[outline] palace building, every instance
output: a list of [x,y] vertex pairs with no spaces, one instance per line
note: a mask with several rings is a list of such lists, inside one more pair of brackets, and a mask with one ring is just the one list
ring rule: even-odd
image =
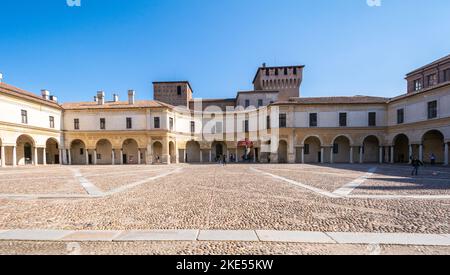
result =
[[120,100],[118,95],[114,95],[108,100],[103,91],[97,92],[93,99],[87,102],[59,103],[57,97],[44,89],[39,96],[4,83],[0,74],[0,163],[2,167],[9,166],[61,164],[68,165],[115,165],[138,164],[205,163],[213,162],[223,155],[233,162],[290,163],[408,163],[411,158],[418,158],[427,163],[434,159],[440,164],[449,165],[450,121],[450,55],[406,74],[407,87],[405,94],[392,98],[362,96],[305,98],[300,95],[304,66],[269,67],[264,65],[258,69],[253,81],[254,87],[253,91],[239,91],[234,99],[195,99],[193,89],[188,81],[153,82],[154,100],[135,100],[135,91],[129,90],[127,100]]

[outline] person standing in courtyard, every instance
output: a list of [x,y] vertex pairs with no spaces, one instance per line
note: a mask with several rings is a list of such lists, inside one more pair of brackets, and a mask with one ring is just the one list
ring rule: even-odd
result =
[[227,161],[226,156],[224,153],[222,156],[222,165],[225,166],[226,166]]
[[431,160],[431,164],[433,167],[436,163],[436,157],[434,153],[431,153],[430,160]]
[[416,158],[415,157],[412,161],[413,170],[411,174],[412,176],[416,176],[418,175],[418,171],[420,166],[423,166],[423,162],[419,160]]

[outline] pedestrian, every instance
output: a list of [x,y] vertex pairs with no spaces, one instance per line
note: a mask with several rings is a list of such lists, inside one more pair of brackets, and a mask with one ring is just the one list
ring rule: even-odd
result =
[[225,153],[223,156],[222,154],[222,165],[225,166],[226,166],[227,161]]
[[412,176],[416,176],[418,175],[418,171],[420,166],[423,166],[423,162],[419,160],[416,158],[414,158],[412,162],[413,170],[411,174]]
[[431,160],[431,164],[433,167],[436,163],[436,155],[435,157],[434,153],[431,153],[430,160]]

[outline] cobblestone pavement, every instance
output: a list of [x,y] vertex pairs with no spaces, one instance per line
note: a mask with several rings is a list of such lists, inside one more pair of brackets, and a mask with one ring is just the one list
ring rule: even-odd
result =
[[0,255],[7,254],[31,255],[35,254],[56,255],[158,255],[273,255],[386,255],[448,255],[450,252],[450,247],[416,246],[384,245],[348,245],[326,244],[270,243],[232,242],[105,242],[90,242],[78,243],[56,242],[10,242],[4,241],[0,243]]
[[[62,167],[58,166],[38,167],[0,170],[0,193],[22,194],[43,193],[76,193],[86,194],[80,184],[75,181],[70,169],[76,169],[87,179],[101,190],[106,191],[182,167],[181,171],[132,188],[123,192],[100,198],[66,199],[34,199],[20,200],[0,198],[0,230],[13,229],[103,230],[131,230],[160,229],[284,230],[346,232],[417,233],[449,234],[450,208],[450,199],[430,200],[410,199],[330,198],[256,172],[251,167],[331,192],[350,182],[364,176],[372,167],[377,167],[376,172],[355,189],[352,194],[450,194],[450,168],[424,168],[418,178],[410,178],[408,166],[346,165],[319,166],[311,165],[251,165],[213,165],[129,166]],[[265,252],[283,253],[285,245],[270,244],[260,248]],[[193,245],[192,252],[210,245],[224,249],[227,244],[202,243]],[[332,254],[333,244],[312,249],[311,253],[318,253],[329,248]],[[308,245],[289,245],[297,253],[301,254]],[[258,250],[257,244],[252,244],[248,250],[250,254]],[[181,244],[180,251],[189,251],[189,245]],[[118,244],[102,244],[105,250]],[[239,249],[239,244],[228,244],[232,249]],[[419,251],[400,247],[398,251]],[[150,253],[153,245],[147,244]]]

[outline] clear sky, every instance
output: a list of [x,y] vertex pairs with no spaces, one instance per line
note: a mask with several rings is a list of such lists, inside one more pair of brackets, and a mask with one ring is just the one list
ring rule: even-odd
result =
[[251,89],[255,71],[264,62],[271,66],[301,64],[306,65],[301,96],[373,95],[391,97],[405,92],[404,75],[413,69],[450,53],[450,0],[381,0],[381,7],[371,7],[363,0],[81,0],[81,7],[68,7],[65,0],[0,0],[0,70],[4,75],[5,82],[36,93],[45,87],[64,101],[91,101],[97,90],[104,90],[109,100],[116,91],[124,100],[128,89],[136,89],[138,99],[152,99],[152,81],[189,80],[193,87],[195,97],[210,98],[234,97],[237,91]]

